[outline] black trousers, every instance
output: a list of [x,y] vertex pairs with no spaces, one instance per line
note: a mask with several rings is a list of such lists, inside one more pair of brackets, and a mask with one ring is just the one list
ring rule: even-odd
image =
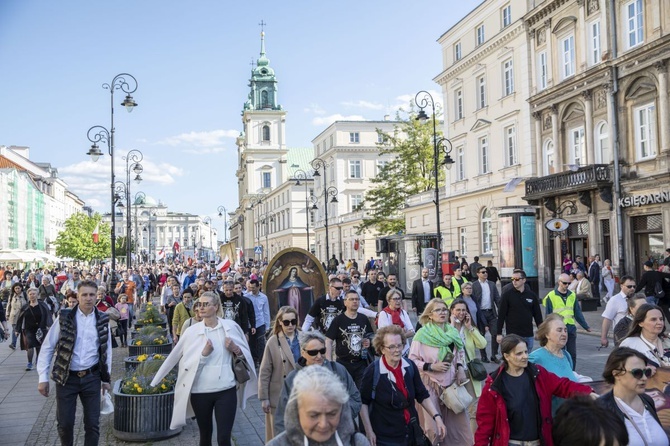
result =
[[266,340],[265,336],[266,332],[266,327],[267,326],[263,325],[255,329],[257,330],[253,336],[250,332],[250,348],[252,356],[254,361],[257,366],[259,365],[263,356],[265,348]]
[[217,442],[218,446],[231,446],[231,434],[236,414],[237,400],[236,386],[229,389],[212,393],[194,393],[190,395],[190,400],[200,432],[200,446],[211,446],[213,429],[212,412],[216,418],[217,432]]
[[[480,310],[482,317],[482,323],[479,329],[482,336],[485,336],[485,328],[488,327],[491,338],[491,357],[497,356],[498,352],[498,343],[496,339],[497,333],[497,317],[496,313],[492,310]],[[482,358],[486,358],[487,356],[485,348],[480,350]]]
[[363,376],[368,364],[368,362],[364,360],[354,362],[344,361],[336,361],[346,368],[360,392]]
[[62,446],[74,446],[74,430],[77,396],[81,400],[83,407],[84,427],[85,433],[84,446],[97,446],[99,442],[100,399],[101,385],[100,372],[96,371],[81,378],[71,373],[64,386],[56,384],[57,417],[58,432]]

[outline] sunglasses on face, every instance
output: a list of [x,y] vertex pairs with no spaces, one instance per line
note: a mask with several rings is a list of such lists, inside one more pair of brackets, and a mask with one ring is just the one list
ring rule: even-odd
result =
[[200,302],[199,305],[202,308],[206,308],[210,306],[213,306],[214,304],[210,302],[204,301],[205,302]]
[[630,289],[635,288],[636,285],[624,285],[624,287]]
[[568,282],[560,281],[561,284],[566,285],[570,285],[571,282]]
[[522,278],[514,278],[510,279],[514,282],[520,281],[525,279]]
[[290,325],[297,325],[297,319],[293,319],[289,320],[283,320],[281,321],[283,325],[287,327]]
[[634,368],[636,369],[626,370],[624,371],[631,373],[632,376],[636,379],[640,379],[644,376],[648,378],[653,374],[653,370],[650,368],[641,369],[639,368]]
[[310,356],[314,357],[318,355],[319,354],[323,355],[322,356],[326,354],[326,348],[324,347],[320,349],[310,350],[305,350],[306,353]]
[[343,288],[342,286],[338,287],[334,286],[331,287],[337,290],[342,290]]

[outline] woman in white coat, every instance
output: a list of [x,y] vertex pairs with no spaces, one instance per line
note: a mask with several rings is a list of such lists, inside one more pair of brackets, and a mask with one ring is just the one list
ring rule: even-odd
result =
[[378,314],[377,325],[380,328],[391,325],[397,325],[401,327],[407,340],[402,352],[403,356],[406,356],[410,347],[410,338],[414,336],[414,329],[409,315],[402,307],[402,295],[399,290],[393,289],[388,291],[386,298],[388,305]]
[[200,296],[198,310],[203,320],[192,326],[182,334],[179,342],[158,371],[151,384],[156,386],[178,362],[179,370],[175,391],[174,409],[171,424],[172,429],[185,425],[187,417],[196,417],[200,433],[200,446],[210,446],[213,431],[212,412],[216,416],[218,446],[231,445],[231,433],[237,406],[244,408],[247,398],[257,393],[257,381],[254,370],[250,372],[250,380],[238,387],[232,369],[233,355],[244,355],[249,365],[254,363],[243,331],[234,321],[217,318],[217,312],[221,306],[219,296],[213,292],[206,292]]

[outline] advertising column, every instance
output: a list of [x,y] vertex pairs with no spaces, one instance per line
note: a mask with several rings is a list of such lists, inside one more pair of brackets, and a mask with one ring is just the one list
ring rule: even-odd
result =
[[500,256],[499,261],[501,280],[503,286],[510,281],[514,269],[523,269],[527,277],[527,283],[534,292],[538,292],[537,236],[535,211],[531,208],[524,207],[522,208],[510,208],[502,209],[499,213],[499,250]]

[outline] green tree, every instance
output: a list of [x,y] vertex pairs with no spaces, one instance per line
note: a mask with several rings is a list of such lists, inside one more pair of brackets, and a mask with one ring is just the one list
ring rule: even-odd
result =
[[[368,229],[374,229],[381,235],[395,234],[405,230],[405,220],[403,212],[406,201],[410,196],[434,189],[434,156],[433,123],[432,119],[425,123],[417,121],[414,107],[412,103],[410,111],[404,119],[401,115],[402,109],[396,114],[396,124],[392,135],[385,134],[378,130],[384,141],[378,144],[380,155],[392,155],[394,159],[384,166],[375,178],[371,179],[372,188],[365,193],[364,206],[369,212],[357,229],[359,234]],[[438,171],[439,186],[444,186],[445,170],[441,168]],[[438,129],[437,139],[441,138],[441,133]],[[438,159],[444,158],[442,153]]]
[[[101,215],[96,213],[92,218],[83,213],[76,213],[65,221],[65,228],[58,236],[55,242],[57,256],[70,258],[83,261],[88,261],[110,257],[111,253],[111,232],[110,225],[101,221]],[[98,231],[99,237],[99,243],[94,243],[92,235],[98,223],[100,224]]]

